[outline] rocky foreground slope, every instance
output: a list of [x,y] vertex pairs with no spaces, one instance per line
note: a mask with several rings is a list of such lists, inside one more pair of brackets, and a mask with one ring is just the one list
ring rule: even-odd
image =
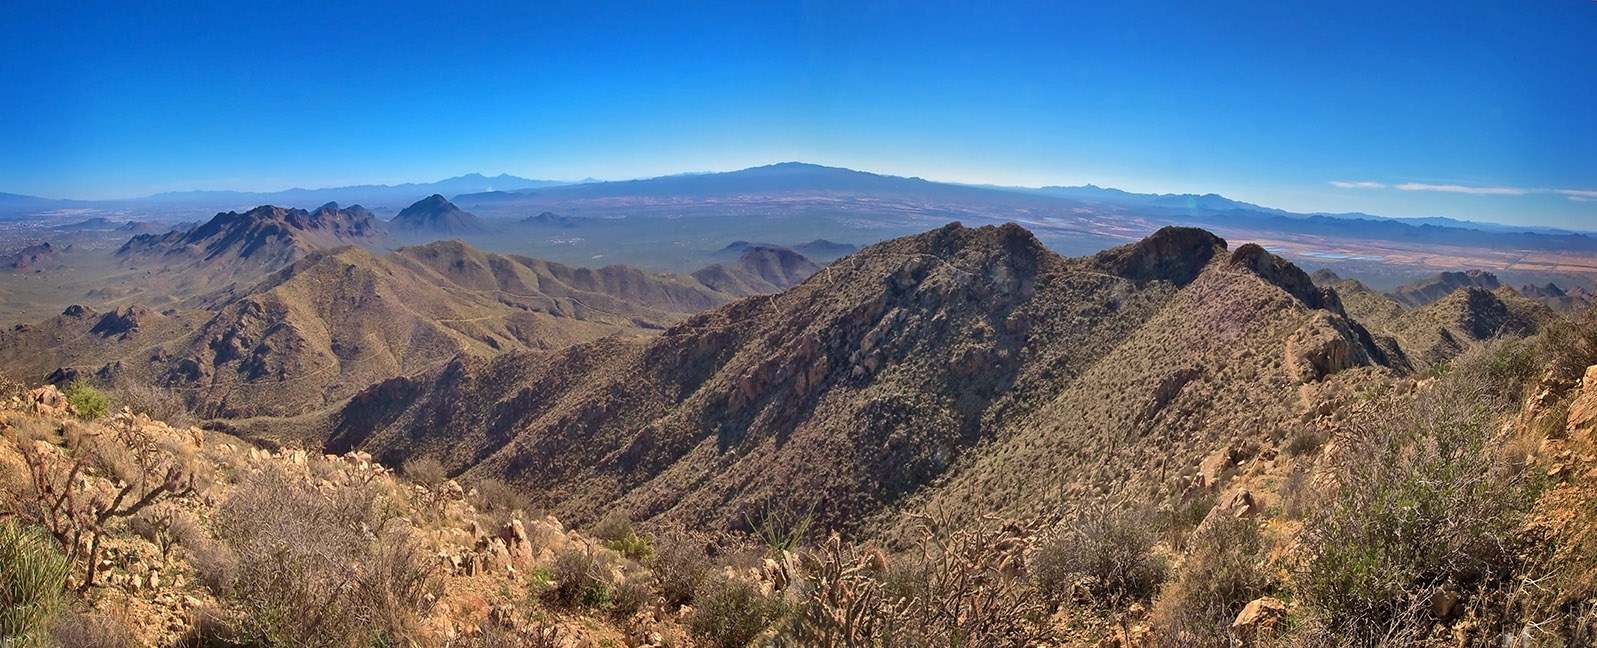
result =
[[1132,477],[1108,475],[1095,484],[1112,496],[1071,495],[1043,513],[966,518],[930,507],[903,548],[850,542],[805,525],[807,517],[765,522],[752,537],[642,533],[616,513],[578,534],[493,479],[447,480],[440,466],[413,460],[402,477],[359,451],[332,454],[289,448],[266,450],[225,434],[171,426],[128,411],[87,422],[54,387],[11,391],[0,409],[0,596],[10,597],[0,619],[4,639],[76,646],[172,645],[805,646],[899,645],[1086,646],[1485,645],[1526,638],[1547,645],[1588,645],[1597,608],[1591,549],[1597,541],[1597,365],[1572,382],[1564,366],[1597,359],[1597,336],[1583,331],[1576,354],[1557,357],[1545,373],[1532,343],[1502,343],[1469,351],[1438,377],[1398,384],[1370,381],[1356,399],[1323,403],[1312,425],[1253,446],[1244,431],[1216,462],[1162,477],[1182,493],[1172,506],[1154,506]]

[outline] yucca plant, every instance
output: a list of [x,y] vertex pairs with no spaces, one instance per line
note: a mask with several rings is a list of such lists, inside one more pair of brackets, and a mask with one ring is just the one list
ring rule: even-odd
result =
[[13,646],[43,645],[47,636],[49,623],[61,602],[69,570],[67,561],[57,549],[52,538],[41,529],[23,525],[13,519],[0,524],[0,645]]

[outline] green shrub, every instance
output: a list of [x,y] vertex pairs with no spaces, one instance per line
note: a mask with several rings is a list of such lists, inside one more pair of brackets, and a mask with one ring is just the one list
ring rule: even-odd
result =
[[605,542],[607,547],[631,559],[639,561],[648,561],[653,559],[655,553],[652,544],[652,538],[638,534],[627,516],[620,511],[612,511],[594,527],[592,534]]
[[72,383],[67,389],[64,394],[70,404],[84,420],[95,420],[106,416],[110,409],[110,399],[104,392],[91,385],[85,380],[80,379]]
[[712,579],[704,582],[695,596],[694,612],[689,629],[691,635],[704,644],[718,648],[745,648],[780,616],[781,608],[779,603],[764,596],[755,584],[741,579]]
[[613,605],[613,592],[609,581],[610,569],[598,554],[582,548],[569,548],[557,554],[550,568],[550,574],[554,580],[554,586],[545,593],[555,604],[569,608],[583,607],[593,609],[607,610]]
[[41,529],[25,526],[12,519],[0,524],[0,644],[22,646],[41,644],[45,641],[51,620],[59,608],[69,571],[68,563],[58,550],[53,539]]
[[1301,536],[1307,560],[1295,579],[1296,590],[1332,632],[1356,642],[1373,641],[1397,631],[1423,633],[1426,616],[1413,611],[1429,592],[1450,581],[1466,589],[1505,577],[1516,569],[1515,535],[1536,494],[1537,483],[1499,452],[1501,412],[1514,402],[1526,379],[1522,346],[1490,346],[1459,357],[1450,372],[1406,407],[1386,406],[1371,408],[1338,443],[1346,453],[1324,502],[1307,516]]

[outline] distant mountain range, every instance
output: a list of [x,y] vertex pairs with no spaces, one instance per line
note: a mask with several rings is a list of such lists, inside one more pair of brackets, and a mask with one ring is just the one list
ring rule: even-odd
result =
[[[143,198],[114,201],[55,200],[15,194],[0,194],[0,213],[15,217],[53,210],[125,207],[183,207],[234,210],[269,204],[307,209],[326,203],[359,204],[384,215],[429,195],[449,196],[464,209],[502,209],[547,208],[597,201],[636,201],[648,205],[778,197],[894,199],[903,203],[894,208],[931,216],[960,216],[974,208],[999,220],[1044,210],[1067,210],[1073,207],[1108,207],[1105,212],[1155,218],[1163,222],[1283,232],[1410,241],[1420,237],[1451,245],[1482,245],[1482,234],[1524,237],[1511,241],[1493,239],[1491,243],[1555,249],[1597,250],[1597,243],[1581,232],[1545,227],[1504,225],[1443,218],[1396,219],[1360,213],[1295,213],[1210,194],[1142,194],[1091,185],[1077,187],[1049,186],[1037,188],[953,184],[796,162],[788,162],[721,173],[684,174],[624,181],[574,183],[474,173],[435,182],[288,190],[277,192],[197,191],[161,193]],[[1552,242],[1541,236],[1566,237]],[[575,216],[555,208],[554,213]]]

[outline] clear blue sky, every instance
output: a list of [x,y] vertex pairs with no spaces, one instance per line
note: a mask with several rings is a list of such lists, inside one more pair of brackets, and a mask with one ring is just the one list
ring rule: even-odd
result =
[[1138,191],[1214,192],[1279,208],[1465,218],[1597,228],[1597,1],[1581,0],[1402,2],[1065,2],[1010,4],[863,1],[681,5],[673,3],[342,3],[114,2],[14,2],[0,13],[0,191],[75,198],[124,197],[185,188],[261,190],[369,182],[429,181],[473,171],[552,179],[627,178],[797,160],[941,180],[1033,185],[1093,183]]

